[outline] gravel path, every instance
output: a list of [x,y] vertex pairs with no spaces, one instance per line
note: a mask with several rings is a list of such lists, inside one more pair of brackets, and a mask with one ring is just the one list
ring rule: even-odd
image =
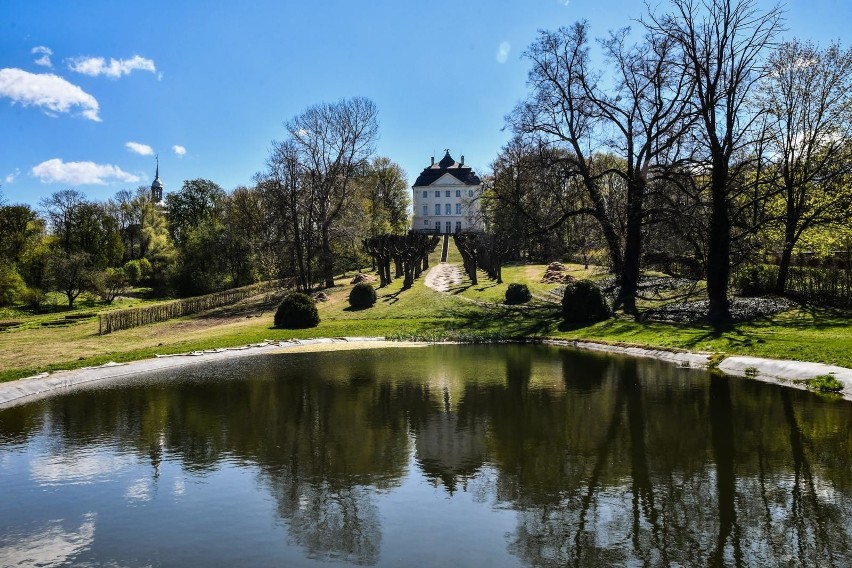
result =
[[441,263],[431,268],[427,274],[424,282],[426,286],[440,292],[447,292],[451,286],[462,284],[463,277],[459,265],[445,263]]

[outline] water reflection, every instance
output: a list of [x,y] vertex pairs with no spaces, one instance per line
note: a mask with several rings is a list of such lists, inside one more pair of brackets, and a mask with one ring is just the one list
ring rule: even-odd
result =
[[[834,565],[852,562],[850,459],[851,407],[808,394],[745,381],[731,381],[650,361],[605,357],[546,347],[514,346],[469,347],[448,346],[423,349],[276,356],[143,378],[127,386],[78,393],[0,412],[0,483],[60,488],[122,478],[120,498],[136,506],[157,507],[160,499],[188,499],[187,479],[206,479],[222,472],[252,469],[255,489],[274,499],[274,511],[286,529],[286,542],[308,559],[366,565],[393,564],[404,558],[406,544],[387,539],[383,520],[408,507],[435,516],[409,528],[418,541],[458,556],[467,548],[465,527],[454,526],[453,505],[479,509],[484,532],[492,521],[502,548],[489,550],[490,563],[541,566],[625,564],[670,565]],[[34,530],[32,539],[19,532],[21,504],[9,496],[0,499],[0,543],[0,561],[13,558],[33,540],[53,538],[52,528]],[[280,561],[280,543],[257,548],[257,564]],[[417,478],[446,497],[418,505]],[[515,525],[508,535],[496,530],[500,514],[512,513]],[[162,469],[171,464],[180,468],[171,474],[162,496],[157,491]],[[193,506],[219,512],[221,493]],[[100,545],[85,523],[75,534],[87,534],[94,553]],[[251,505],[244,503],[233,514],[249,514]]]

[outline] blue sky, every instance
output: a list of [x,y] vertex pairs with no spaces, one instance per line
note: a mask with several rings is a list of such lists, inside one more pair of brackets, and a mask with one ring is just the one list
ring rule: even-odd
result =
[[[122,190],[152,183],[155,152],[160,154],[161,177],[167,192],[177,190],[185,179],[204,177],[229,190],[250,182],[254,173],[262,169],[272,140],[284,137],[283,122],[314,103],[358,95],[372,98],[378,106],[381,138],[377,150],[403,166],[411,183],[433,154],[439,159],[445,147],[482,173],[507,139],[502,117],[524,96],[527,65],[520,55],[539,30],[588,19],[596,36],[629,24],[644,11],[639,0],[519,0],[410,2],[403,0],[347,1],[157,2],[59,2],[4,0],[0,12],[0,190],[8,201],[36,204],[40,198],[60,189],[77,188],[93,199],[105,199]],[[787,35],[823,43],[842,37],[852,20],[852,3],[847,0],[792,0],[787,3]]]

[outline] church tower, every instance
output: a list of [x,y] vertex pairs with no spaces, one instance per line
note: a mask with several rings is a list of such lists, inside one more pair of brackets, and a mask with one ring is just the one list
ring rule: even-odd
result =
[[158,155],[157,157],[157,162],[155,178],[151,186],[151,195],[152,201],[156,204],[162,204],[163,194],[163,189],[164,187],[159,177],[159,168]]

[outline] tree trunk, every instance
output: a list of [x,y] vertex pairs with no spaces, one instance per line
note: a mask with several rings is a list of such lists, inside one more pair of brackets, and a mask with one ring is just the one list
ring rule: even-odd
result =
[[642,216],[645,188],[644,182],[638,181],[631,181],[628,187],[627,222],[627,230],[622,270],[619,276],[620,287],[618,296],[615,301],[614,309],[623,308],[625,312],[633,314],[637,313],[636,303],[642,250]]
[[707,268],[707,292],[709,300],[708,320],[717,329],[729,325],[731,321],[730,306],[728,298],[728,285],[730,269],[730,248],[731,244],[730,229],[730,220],[728,212],[726,187],[728,175],[727,163],[720,159],[714,160],[711,183],[712,207],[709,232]]
[[330,226],[327,222],[322,225],[322,264],[323,276],[325,283],[325,287],[330,288],[334,286],[333,261],[333,256],[331,248],[330,230]]
[[784,295],[788,278],[792,257],[792,253],[795,242],[795,234],[796,224],[794,218],[789,211],[785,223],[785,236],[779,268],[777,280],[775,286],[775,293],[779,295]]

